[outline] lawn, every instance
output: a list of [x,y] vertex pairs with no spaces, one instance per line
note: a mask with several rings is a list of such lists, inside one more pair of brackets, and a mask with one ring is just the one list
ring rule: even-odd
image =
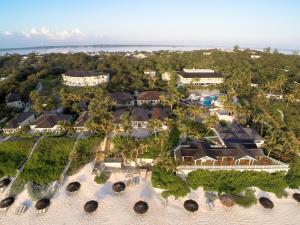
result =
[[16,172],[16,170],[20,168],[26,160],[29,153],[34,143],[34,139],[31,139],[27,138],[29,139],[24,139],[12,141],[7,141],[0,143],[0,177],[3,176],[15,176]]
[[73,148],[74,144],[74,140],[70,138],[62,137],[49,137],[40,141],[32,157],[26,165],[24,170],[21,174],[22,179],[27,182],[31,182],[35,184],[44,185],[48,184],[59,179],[63,171],[69,160],[69,155]]

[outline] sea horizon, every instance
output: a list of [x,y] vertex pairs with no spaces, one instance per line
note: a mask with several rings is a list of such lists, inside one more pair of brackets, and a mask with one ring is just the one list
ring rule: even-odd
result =
[[[31,53],[45,54],[56,53],[76,53],[81,52],[85,53],[100,52],[129,52],[142,51],[146,52],[165,51],[183,51],[206,50],[214,49],[223,50],[233,50],[232,46],[205,45],[168,44],[83,44],[81,45],[56,45],[38,46],[20,47],[0,48],[0,55],[13,54],[27,55]],[[297,49],[293,49],[271,48],[277,50],[281,53],[286,54],[292,54],[296,51],[300,51]],[[243,50],[248,49],[259,51],[263,51],[264,48],[256,47],[247,47],[239,49]]]

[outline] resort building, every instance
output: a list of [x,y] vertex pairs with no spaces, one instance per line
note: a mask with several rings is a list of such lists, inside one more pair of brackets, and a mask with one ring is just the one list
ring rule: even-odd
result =
[[63,114],[43,114],[34,121],[30,126],[31,129],[33,133],[40,132],[48,132],[57,133],[63,130],[63,127],[58,123],[61,122],[71,122],[72,117],[71,115]]
[[14,92],[10,92],[10,93],[6,95],[5,100],[6,106],[9,108],[16,109],[20,109],[24,108],[24,104],[21,100],[21,98],[19,94]]
[[155,77],[156,75],[156,71],[154,70],[149,69],[145,69],[144,72],[145,75],[149,75],[151,77]]
[[150,118],[150,114],[149,110],[142,108],[134,108],[132,112],[131,119],[132,127],[135,128],[147,128],[148,122]]
[[179,164],[178,168],[179,172],[186,174],[194,170],[200,169],[215,170],[237,170],[242,171],[246,170],[265,171],[270,172],[283,171],[287,172],[289,168],[288,165],[274,159],[265,155],[262,150],[253,146],[246,146],[240,143],[231,143],[227,146],[223,148],[214,148],[203,142],[193,142],[187,145],[178,146],[174,151],[174,155],[175,159]]
[[[161,121],[162,122],[164,122],[168,117],[167,111],[163,108],[155,107],[153,107],[151,111],[151,119],[156,119]],[[163,123],[162,124],[161,130],[162,128],[162,130],[166,130],[169,128]]]
[[258,55],[251,55],[250,58],[253,59],[258,59],[262,56]]
[[177,74],[179,79],[178,82],[179,85],[195,85],[206,86],[211,85],[220,84],[224,82],[224,78],[221,74],[209,69],[183,69],[183,71],[178,71]]
[[218,127],[213,128],[213,130],[219,138],[222,143],[223,146],[226,146],[228,142],[229,143],[240,143],[244,145],[251,146],[255,145],[255,146],[259,148],[263,145],[265,141],[263,137],[256,132],[253,128],[247,127],[243,127],[235,123],[231,123],[224,127],[220,125],[216,126]]
[[111,97],[113,101],[112,102],[113,106],[120,107],[134,106],[135,104],[135,99],[130,93],[126,92],[114,92],[116,93],[111,93],[110,96]]
[[137,98],[137,105],[141,106],[142,105],[150,105],[154,106],[159,104],[161,102],[160,98],[161,94],[161,92],[157,91],[145,91],[140,93]]
[[264,94],[267,99],[280,100],[284,99],[283,98],[283,95],[279,94],[266,93]]
[[73,71],[69,71],[64,74],[62,74],[63,84],[70,86],[95,86],[104,83],[108,83],[109,81],[109,74],[107,73],[102,73],[95,71],[89,71],[75,70],[71,70]]
[[74,128],[76,132],[84,132],[88,131],[88,129],[85,124],[89,120],[89,116],[88,111],[83,111],[85,112],[82,112],[76,120],[74,124]]
[[229,123],[232,123],[234,119],[235,118],[231,115],[230,114],[227,110],[223,109],[217,109],[219,110],[215,110],[214,113],[217,117],[218,117],[219,121],[225,121]]
[[30,112],[23,112],[21,113],[16,115],[15,117],[8,121],[8,122],[3,129],[2,129],[4,133],[9,134],[15,133],[20,131],[23,127],[27,126],[35,120],[35,116],[34,113]]

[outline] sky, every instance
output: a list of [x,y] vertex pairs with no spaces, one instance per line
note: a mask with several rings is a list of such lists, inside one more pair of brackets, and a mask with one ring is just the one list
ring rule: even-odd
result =
[[39,0],[0,0],[0,48],[11,48],[54,45],[127,44],[194,45],[213,47],[229,47],[237,44],[241,47],[260,48],[269,46],[282,49],[300,49],[300,0],[294,0]]

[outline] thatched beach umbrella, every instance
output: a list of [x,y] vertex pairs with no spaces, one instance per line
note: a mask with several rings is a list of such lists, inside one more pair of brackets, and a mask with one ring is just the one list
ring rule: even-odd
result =
[[230,196],[226,194],[221,194],[223,195],[219,195],[218,197],[222,204],[227,207],[231,207],[235,205],[233,204],[235,204],[233,200]]
[[10,178],[5,178],[1,180],[0,183],[0,188],[2,188],[6,187],[10,184],[11,180]]
[[81,184],[79,182],[75,181],[76,182],[72,182],[68,184],[66,189],[67,189],[68,192],[75,192],[79,190],[81,186]]
[[39,210],[43,210],[49,207],[49,206],[51,202],[50,203],[50,199],[47,198],[43,198],[41,199],[36,203],[35,207],[39,212]]
[[298,202],[300,202],[300,193],[294,193],[293,196],[294,199]]
[[86,204],[84,206],[84,211],[88,213],[91,213],[97,210],[98,206],[98,202],[94,200],[93,200],[86,202]]
[[15,199],[13,196],[11,196],[6,198],[2,200],[1,200],[0,204],[0,208],[7,208],[9,207],[14,203]]
[[125,183],[123,182],[117,182],[113,184],[112,187],[112,188],[114,192],[118,192],[119,193],[124,191],[126,187]]
[[143,214],[147,211],[149,207],[147,203],[144,201],[140,201],[136,202],[133,208],[133,209],[136,213]]
[[199,207],[197,202],[191,199],[187,200],[184,202],[184,208],[188,211],[193,212],[197,211]]
[[259,201],[261,205],[265,208],[267,208],[272,209],[274,206],[273,202],[269,199],[265,197],[261,197],[260,199],[259,197]]

